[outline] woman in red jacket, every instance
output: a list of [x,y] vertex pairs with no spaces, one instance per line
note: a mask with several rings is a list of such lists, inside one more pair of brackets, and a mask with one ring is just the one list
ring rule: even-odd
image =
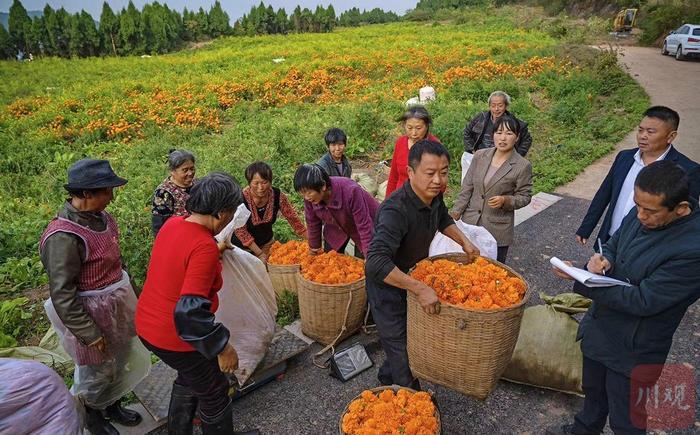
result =
[[214,314],[218,306],[217,293],[222,285],[220,253],[226,246],[217,246],[214,236],[230,222],[236,209],[242,202],[241,188],[228,174],[212,173],[197,181],[191,189],[186,205],[189,216],[179,216],[168,219],[158,233],[154,243],[146,281],[138,302],[136,313],[136,330],[144,345],[165,363],[176,370],[178,375],[173,385],[168,416],[168,432],[172,434],[192,434],[192,421],[198,404],[203,434],[233,434],[231,400],[228,394],[229,383],[224,373],[232,373],[239,363],[235,349],[229,343],[230,333],[224,325],[215,322]]
[[406,134],[398,138],[395,144],[385,198],[388,198],[390,194],[408,180],[408,175],[407,171],[408,163],[408,154],[411,147],[419,141],[427,138],[432,141],[440,142],[438,138],[428,133],[433,120],[425,108],[421,106],[413,106],[407,110],[399,120],[403,125]]

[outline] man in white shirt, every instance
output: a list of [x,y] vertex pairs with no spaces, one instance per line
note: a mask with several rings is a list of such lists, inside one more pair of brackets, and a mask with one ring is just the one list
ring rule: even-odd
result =
[[667,160],[672,161],[684,169],[690,180],[690,197],[697,199],[700,192],[700,166],[676,150],[672,144],[677,135],[677,131],[680,120],[678,113],[666,106],[655,106],[648,109],[638,127],[637,137],[638,148],[621,151],[616,157],[614,163],[593,199],[584,219],[576,234],[576,241],[585,245],[604,212],[605,214],[598,237],[604,244],[620,226],[622,220],[634,206],[633,195],[634,181],[641,170],[646,166],[658,160]]

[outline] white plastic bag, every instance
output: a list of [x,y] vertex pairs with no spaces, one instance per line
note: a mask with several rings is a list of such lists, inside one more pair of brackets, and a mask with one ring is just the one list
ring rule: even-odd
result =
[[[485,228],[467,224],[458,219],[455,223],[464,234],[480,251],[481,256],[487,257],[495,260],[497,257],[497,243],[494,237]],[[463,253],[462,247],[448,237],[438,232],[431,243],[429,250],[429,255],[433,256],[448,253]]]
[[239,366],[235,373],[238,383],[243,386],[265,355],[268,347],[275,333],[277,308],[274,289],[263,263],[256,256],[237,248],[224,251],[222,259],[222,270],[223,286],[218,293],[219,306],[215,314],[216,319],[230,330],[230,343],[236,350],[239,360]]
[[60,376],[51,369],[38,362],[5,358],[0,358],[0,434],[31,434],[42,435],[65,434],[83,434],[83,409],[78,400],[71,395]]
[[243,202],[238,207],[230,223],[218,234],[216,236],[217,241],[220,242],[224,240],[230,240],[234,230],[245,226],[248,220],[251,215],[251,213],[247,208]]
[[463,181],[469,167],[471,163],[473,158],[473,153],[463,152],[461,159],[461,181]]
[[[223,285],[218,294],[219,306],[215,314],[216,321],[221,322],[230,332],[230,343],[238,353],[239,367],[235,372],[239,385],[243,386],[265,355],[268,347],[275,333],[277,308],[275,293],[264,263],[254,255],[237,248],[224,251],[222,258],[222,271]],[[245,225],[251,213],[242,203],[236,211],[232,220],[216,237],[217,241],[229,240],[234,229]]]

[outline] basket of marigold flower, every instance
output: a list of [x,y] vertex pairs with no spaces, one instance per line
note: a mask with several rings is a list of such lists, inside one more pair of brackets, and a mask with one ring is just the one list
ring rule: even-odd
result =
[[526,282],[521,275],[502,263],[480,256],[471,263],[465,254],[445,254],[420,261],[411,272],[411,276],[425,283],[435,290],[440,301],[440,314],[426,314],[412,293],[408,293],[407,348],[413,375],[483,400],[489,395],[511,359],[518,337],[523,311],[531,293]]
[[280,296],[286,290],[297,294],[298,286],[298,275],[302,259],[309,256],[309,245],[304,241],[296,241],[292,240],[283,244],[278,241],[273,242],[267,264],[267,269],[275,292]]
[[301,271],[298,277],[298,293],[302,332],[309,337],[325,345],[339,342],[356,332],[361,326],[367,301],[365,289],[364,272],[364,261],[331,251],[326,253],[305,258],[301,264]]
[[393,385],[366,390],[352,400],[345,408],[340,418],[339,427],[341,435],[366,435],[370,434],[387,435],[399,434],[408,435],[436,435],[441,433],[441,423],[439,411],[430,394],[425,392],[418,392],[409,388]]

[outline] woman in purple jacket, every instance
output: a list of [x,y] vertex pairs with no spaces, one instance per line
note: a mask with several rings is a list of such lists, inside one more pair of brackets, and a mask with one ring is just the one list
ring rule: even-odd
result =
[[356,256],[363,258],[369,248],[373,233],[373,224],[378,205],[375,199],[353,180],[341,177],[330,177],[323,168],[316,164],[305,164],[298,168],[294,177],[294,189],[304,197],[304,206],[308,235],[308,241],[312,254],[322,252],[321,235],[330,249],[343,253],[350,239],[355,243]]

